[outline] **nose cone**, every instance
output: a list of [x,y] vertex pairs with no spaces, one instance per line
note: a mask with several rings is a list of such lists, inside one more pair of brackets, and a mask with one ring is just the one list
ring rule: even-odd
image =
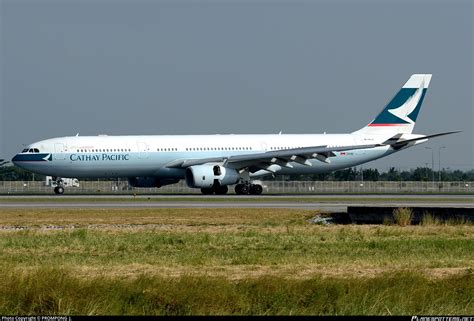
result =
[[24,162],[22,162],[22,156],[21,154],[17,154],[12,158],[11,162],[12,162],[14,166],[24,169],[25,169],[24,164]]
[[23,160],[23,155],[19,154],[17,154],[12,158],[11,162],[16,166],[22,168],[24,168],[24,164],[25,164]]
[[18,165],[17,164],[20,158],[18,153],[17,155],[14,156],[11,161],[14,165]]
[[38,164],[46,163],[52,160],[52,156],[51,154],[43,153],[19,153],[13,157],[12,162],[16,166],[24,168],[33,166],[34,168]]

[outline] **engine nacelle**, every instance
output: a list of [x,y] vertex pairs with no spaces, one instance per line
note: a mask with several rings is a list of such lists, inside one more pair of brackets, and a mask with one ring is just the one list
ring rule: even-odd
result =
[[166,185],[178,183],[179,179],[162,178],[154,177],[133,177],[128,179],[129,183],[132,187],[145,188],[157,187],[158,188]]
[[216,164],[206,164],[200,165],[191,166],[186,169],[185,176],[186,182],[189,187],[194,188],[209,188],[215,185],[221,185],[221,186],[234,184],[238,182],[240,178],[239,174],[235,169],[227,168],[223,166]]

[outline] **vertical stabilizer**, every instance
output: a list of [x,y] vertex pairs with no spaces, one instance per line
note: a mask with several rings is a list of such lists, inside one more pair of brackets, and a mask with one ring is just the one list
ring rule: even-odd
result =
[[374,134],[405,133],[409,134],[413,131],[418,114],[431,79],[432,74],[414,74],[409,79],[389,103],[385,107],[381,113],[371,122],[366,126],[355,133]]

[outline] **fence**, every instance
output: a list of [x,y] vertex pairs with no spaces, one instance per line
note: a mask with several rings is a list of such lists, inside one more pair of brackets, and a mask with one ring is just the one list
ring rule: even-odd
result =
[[[407,181],[379,181],[377,182],[367,181],[262,181],[265,194],[308,194],[369,193],[451,193],[474,194],[474,182],[429,182]],[[135,193],[142,194],[199,194],[200,190],[187,187],[183,180],[177,184],[165,186],[161,188],[131,188],[126,180],[118,181],[80,181],[80,187],[71,187],[66,189],[66,194],[87,194],[91,193],[104,194],[131,194]],[[51,194],[53,188],[40,181],[0,181],[0,194]],[[229,193],[233,193],[233,188],[229,188]]]

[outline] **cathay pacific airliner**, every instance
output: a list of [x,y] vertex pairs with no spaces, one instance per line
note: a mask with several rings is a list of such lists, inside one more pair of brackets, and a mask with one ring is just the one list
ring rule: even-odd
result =
[[64,194],[63,178],[127,178],[132,187],[158,187],[179,182],[184,179],[189,187],[201,189],[202,194],[227,194],[229,185],[235,185],[235,194],[262,194],[262,187],[254,179],[267,175],[278,175],[324,173],[351,167],[384,157],[427,141],[432,138],[457,132],[448,132],[426,135],[412,133],[431,78],[431,74],[413,74],[381,112],[366,126],[352,133],[340,134],[325,134],[201,135],[100,136],[76,136],[53,138],[32,143],[11,159],[15,165],[35,173],[53,176],[57,183],[54,193]]

